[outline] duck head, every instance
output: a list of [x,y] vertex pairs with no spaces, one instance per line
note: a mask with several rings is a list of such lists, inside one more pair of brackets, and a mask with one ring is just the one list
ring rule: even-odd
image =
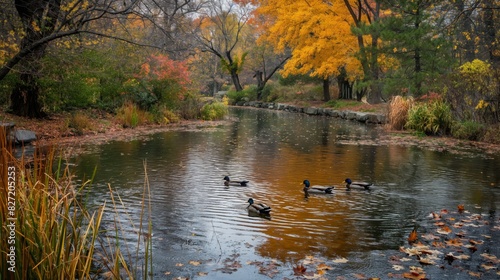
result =
[[350,185],[352,182],[353,181],[349,178],[346,178],[344,182]]
[[254,201],[252,198],[249,198],[247,202],[251,205],[255,202]]
[[225,176],[223,180],[228,181],[230,181],[230,178],[227,176]]
[[308,180],[304,180],[303,183],[305,186],[305,188],[309,188],[310,186],[310,182]]

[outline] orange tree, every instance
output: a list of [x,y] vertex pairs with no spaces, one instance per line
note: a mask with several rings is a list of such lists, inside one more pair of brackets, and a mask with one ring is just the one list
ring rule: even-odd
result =
[[283,75],[296,74],[307,74],[324,80],[324,100],[328,102],[330,98],[328,86],[330,77],[339,75],[342,71],[346,71],[348,79],[354,79],[361,74],[359,60],[356,59],[355,54],[358,50],[357,39],[351,32],[352,19],[343,2],[339,0],[328,2],[319,0],[303,1],[265,0],[261,2],[257,12],[269,16],[273,22],[265,36],[266,40],[272,44],[279,53],[291,49],[291,57],[284,66]]

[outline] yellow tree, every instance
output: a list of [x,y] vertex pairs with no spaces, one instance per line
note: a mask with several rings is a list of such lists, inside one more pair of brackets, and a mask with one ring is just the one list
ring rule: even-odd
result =
[[324,79],[324,100],[330,100],[328,88],[330,76],[337,76],[344,71],[352,79],[361,75],[359,61],[354,57],[359,48],[357,38],[351,33],[352,18],[343,1],[339,0],[327,1],[320,0],[296,1],[274,0],[262,0],[257,12],[270,16],[273,21],[266,36],[266,40],[272,43],[278,52],[282,52],[289,48],[293,54],[284,66],[283,75],[296,74],[306,74]]

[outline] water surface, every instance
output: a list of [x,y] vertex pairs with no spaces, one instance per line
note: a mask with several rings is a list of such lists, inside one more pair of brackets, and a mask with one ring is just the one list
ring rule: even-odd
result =
[[[238,120],[229,125],[206,130],[186,131],[172,131],[156,134],[146,139],[123,142],[116,141],[93,147],[90,152],[75,159],[77,176],[82,179],[90,176],[97,166],[97,174],[89,197],[92,203],[99,204],[105,199],[109,183],[128,206],[117,213],[123,221],[138,225],[143,192],[145,163],[150,186],[153,228],[154,279],[171,279],[179,276],[204,279],[268,279],[253,262],[260,261],[280,264],[276,278],[293,277],[290,267],[308,256],[329,260],[345,258],[350,261],[327,273],[330,278],[355,272],[384,278],[392,269],[387,260],[390,254],[404,244],[414,225],[427,222],[429,213],[445,209],[455,209],[459,203],[475,213],[490,214],[497,220],[500,191],[499,158],[477,155],[461,155],[425,150],[415,147],[364,145],[355,144],[357,139],[375,139],[382,131],[376,127],[339,119],[267,110],[233,108],[230,114]],[[334,195],[304,197],[302,182],[306,178],[314,185],[339,185]],[[272,207],[271,219],[248,216],[246,200],[251,197]],[[373,182],[375,186],[372,191],[353,190],[345,192],[342,182],[347,178]],[[244,179],[252,181],[249,186],[224,188],[222,177],[229,175],[233,180]],[[123,237],[133,245],[135,228],[125,225],[131,235]],[[199,261],[202,265],[191,265],[188,261]],[[227,271],[227,266],[233,266],[235,271]],[[455,274],[448,279],[460,279]],[[198,277],[199,272],[209,273]]]

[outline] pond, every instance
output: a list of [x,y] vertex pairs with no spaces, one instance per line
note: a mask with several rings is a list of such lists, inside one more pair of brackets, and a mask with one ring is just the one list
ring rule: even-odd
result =
[[[126,206],[116,212],[127,228],[123,241],[136,246],[134,226],[139,225],[145,168],[150,185],[153,232],[154,279],[172,279],[178,277],[193,279],[294,279],[292,267],[300,263],[316,265],[321,262],[329,266],[322,279],[358,279],[363,276],[387,278],[391,273],[398,274],[390,260],[402,246],[407,246],[407,237],[416,224],[423,232],[433,224],[428,214],[446,209],[455,211],[461,203],[469,213],[481,215],[497,224],[486,232],[481,250],[500,256],[495,242],[499,241],[498,214],[500,191],[499,157],[479,154],[455,154],[394,145],[363,144],[376,142],[377,136],[384,132],[378,127],[333,118],[261,109],[231,108],[230,115],[235,121],[219,127],[187,131],[170,131],[127,142],[117,141],[91,147],[89,152],[74,158],[76,176],[82,180],[91,176],[96,167],[97,171],[89,197],[91,203],[100,205],[107,196],[109,183],[120,196]],[[434,279],[469,279],[469,271],[436,266],[430,266],[429,275],[440,275]],[[314,185],[336,185],[338,189],[331,195],[304,195],[302,181],[307,178]],[[246,210],[248,197],[272,207],[271,217],[252,216]],[[372,190],[345,190],[343,182],[348,177],[354,180],[374,182]],[[224,187],[223,178],[226,174],[234,180],[242,179],[251,181],[247,187]],[[483,277],[496,277],[494,271],[481,271]],[[113,217],[109,216],[109,227]]]

